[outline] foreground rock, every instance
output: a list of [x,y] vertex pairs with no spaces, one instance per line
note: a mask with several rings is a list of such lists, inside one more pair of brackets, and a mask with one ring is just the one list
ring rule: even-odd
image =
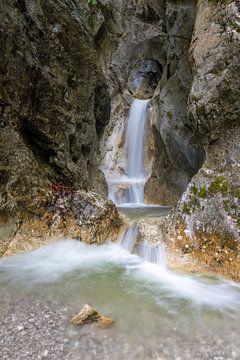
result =
[[100,327],[105,328],[109,327],[113,324],[113,320],[100,314],[97,310],[87,304],[79,311],[79,313],[73,317],[70,321],[73,325],[82,325],[91,323],[96,322],[98,323]]
[[57,184],[47,189],[38,192],[34,198],[28,197],[23,197],[15,198],[15,202],[1,209],[5,217],[2,216],[2,222],[0,228],[0,255],[11,255],[19,252],[36,248],[48,242],[52,239],[69,238],[75,238],[90,244],[93,243],[101,244],[108,239],[116,239],[121,222],[118,213],[114,204],[101,196],[91,192],[76,191],[72,188]]

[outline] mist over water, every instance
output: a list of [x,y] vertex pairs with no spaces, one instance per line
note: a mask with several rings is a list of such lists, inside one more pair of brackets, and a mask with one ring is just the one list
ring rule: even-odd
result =
[[[160,267],[157,263],[151,263],[136,255],[129,252],[130,245],[127,241],[125,236],[125,244],[127,249],[124,249],[124,243],[120,245],[111,243],[100,246],[94,245],[88,245],[75,240],[68,240],[57,242],[34,251],[13,257],[8,258],[0,261],[0,283],[3,287],[9,284],[23,284],[31,287],[37,284],[52,284],[60,282],[66,274],[82,273],[85,277],[95,273],[103,273],[107,278],[114,268],[121,272],[118,281],[136,282],[138,288],[147,288],[150,294],[154,295],[156,302],[164,306],[160,299],[167,297],[169,301],[184,300],[188,301],[191,306],[206,306],[219,311],[235,311],[240,310],[240,286],[229,281],[224,280],[210,279],[179,274],[167,270],[164,265]],[[129,242],[133,236],[129,234]],[[136,231],[133,227],[129,232]]]

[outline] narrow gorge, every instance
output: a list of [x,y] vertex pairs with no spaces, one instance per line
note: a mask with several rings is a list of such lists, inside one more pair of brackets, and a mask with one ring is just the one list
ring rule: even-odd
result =
[[240,1],[227,0],[0,0],[0,257],[0,352],[2,360],[78,360],[82,359],[137,360],[234,360],[240,358],[239,332],[240,328],[240,117]]

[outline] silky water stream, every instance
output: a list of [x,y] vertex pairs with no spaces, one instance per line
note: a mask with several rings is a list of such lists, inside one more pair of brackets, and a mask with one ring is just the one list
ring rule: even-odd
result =
[[[0,334],[2,338],[0,345],[1,359],[12,360],[7,349],[7,343],[12,341],[17,344],[15,359],[81,360],[94,359],[187,360],[240,359],[240,286],[235,283],[219,278],[173,272],[166,267],[163,244],[154,248],[145,241],[138,242],[138,222],[142,219],[167,215],[168,208],[144,204],[144,186],[146,179],[144,167],[147,113],[148,102],[135,100],[131,106],[125,140],[126,168],[123,175],[116,175],[108,179],[109,187],[109,196],[129,219],[130,224],[117,243],[109,243],[102,246],[89,245],[73,240],[67,240],[55,243],[34,251],[6,259],[0,260],[0,284],[1,288],[0,301]],[[84,303],[88,303],[116,321],[110,329],[98,329],[94,324],[79,328],[69,325],[69,319]],[[34,339],[34,345],[26,352],[25,348],[29,346],[29,339]],[[119,186],[125,190],[118,195]],[[37,326],[34,318],[38,317]]]

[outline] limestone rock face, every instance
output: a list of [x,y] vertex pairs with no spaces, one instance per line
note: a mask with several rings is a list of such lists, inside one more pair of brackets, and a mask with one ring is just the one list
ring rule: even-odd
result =
[[168,227],[163,232],[169,232],[167,236],[167,243],[170,248],[181,249],[183,253],[188,253],[193,259],[198,260],[199,270],[210,270],[218,272],[235,279],[240,280],[240,225],[239,221],[240,217],[240,166],[239,162],[240,154],[239,143],[240,133],[239,129],[232,129],[227,132],[225,137],[208,147],[206,159],[202,168],[193,178],[182,198],[177,208],[166,222]]
[[59,2],[42,0],[36,1],[27,0],[15,1],[11,0],[7,2],[1,2],[1,10],[0,14],[1,30],[0,34],[1,50],[0,67],[1,71],[0,96],[0,122],[1,126],[0,131],[1,152],[0,157],[0,183],[5,187],[17,181],[24,175],[25,181],[29,181],[29,187],[33,185],[31,181],[34,176],[43,182],[48,178],[53,182],[65,182],[79,188],[89,189],[95,176],[99,176],[97,168],[98,136],[108,122],[110,105],[107,87],[102,73],[98,66],[98,61],[90,30],[86,32],[86,27],[91,13],[91,9],[85,0],[76,2],[69,0]]
[[240,124],[240,105],[238,100],[240,95],[240,82],[239,78],[240,66],[240,10],[238,1],[233,1],[230,5],[223,7],[209,4],[204,1],[199,1],[198,10],[195,25],[195,29],[191,44],[190,52],[192,59],[192,63],[194,75],[189,98],[189,123],[194,129],[197,135],[203,142],[207,144],[220,138],[224,133],[224,131]]
[[48,0],[1,1],[0,18],[0,41],[1,45],[0,70],[0,253],[9,254],[42,244],[48,237],[73,236],[89,242],[102,243],[107,237],[116,238],[120,219],[113,204],[100,196],[85,190],[93,190],[106,194],[106,185],[103,175],[98,169],[98,161],[107,175],[114,169],[120,174],[124,174],[124,139],[128,113],[132,99],[131,92],[141,98],[152,97],[150,103],[146,166],[149,177],[145,187],[146,202],[167,205],[177,205],[172,214],[164,223],[166,238],[171,246],[179,248],[210,268],[239,279],[239,176],[240,72],[240,13],[239,0],[223,6],[203,0],[196,1],[118,0],[98,0],[96,6],[90,6],[86,0]]
[[188,123],[188,113],[187,108],[188,98],[191,86],[192,76],[188,53],[190,46],[196,13],[195,2],[174,3],[170,1],[166,3],[165,23],[166,21],[166,31],[168,35],[165,46],[167,49],[164,75],[160,84],[160,94],[156,95],[152,102],[153,108],[153,122],[155,143],[154,152],[154,158],[151,176],[148,181],[145,188],[146,195],[148,202],[156,201],[161,204],[168,205],[174,205],[185,190],[192,176],[196,173],[203,163],[204,157],[204,150],[192,127]]
[[162,73],[160,65],[154,60],[143,60],[139,61],[131,72],[128,82],[128,88],[133,97],[140,99],[149,99],[153,96],[156,89]]
[[[120,1],[116,3],[109,1],[100,2],[103,14],[111,12],[111,20],[105,17],[106,25],[111,32],[111,36],[102,37],[99,41],[99,45],[103,50],[100,54],[100,59],[109,85],[112,108],[112,112],[109,124],[105,130],[101,143],[104,171],[109,174],[111,170],[108,166],[110,157],[120,173],[124,173],[123,152],[123,139],[125,134],[128,111],[132,100],[129,91],[137,98],[148,98],[154,95],[150,103],[149,127],[147,135],[148,139],[146,167],[147,173],[151,174],[145,188],[145,202],[169,205],[176,204],[191,178],[202,165],[204,158],[204,151],[201,143],[188,123],[187,106],[192,79],[191,68],[188,55],[195,18],[195,2],[184,2],[176,3],[171,1],[163,2],[150,0],[128,2]],[[161,78],[157,88],[149,86],[152,78],[147,76],[151,64],[158,64],[161,74]],[[118,146],[116,152],[112,147],[113,133],[115,134],[115,142]],[[145,61],[153,58],[154,63]],[[110,38],[114,43],[114,48],[110,43]],[[120,18],[125,18],[121,23]],[[147,171],[152,167],[152,172]]]
[[191,46],[193,66],[193,80],[189,100],[189,124],[195,128],[196,135],[205,143],[206,157],[202,167],[192,179],[173,214],[165,224],[170,234],[168,238],[170,246],[181,249],[183,253],[187,252],[192,258],[197,259],[201,269],[213,270],[238,280],[240,279],[240,226],[239,222],[240,214],[240,150],[239,146],[240,138],[239,127],[240,123],[239,104],[236,100],[240,89],[239,71],[240,57],[240,9],[237,1],[225,7],[212,6],[203,1],[199,1],[197,16],[194,35]]
[[[0,64],[0,217],[0,254],[4,252],[9,241],[15,241],[23,213],[29,212],[24,206],[31,206],[31,200],[40,210],[43,217],[43,208],[34,200],[42,189],[48,189],[55,183],[63,183],[78,189],[95,189],[98,193],[107,194],[104,176],[98,169],[98,144],[101,133],[109,120],[110,105],[108,91],[104,76],[98,65],[98,60],[93,38],[101,26],[103,17],[99,17],[94,28],[90,22],[92,9],[85,0],[79,1],[65,0],[60,2],[40,0],[36,1],[29,0],[11,1],[0,1],[0,45],[1,49]],[[96,238],[88,241],[100,241],[96,234]],[[97,205],[93,196],[93,206]],[[77,204],[77,199],[75,199],[75,211]],[[32,231],[30,224],[28,231]]]

